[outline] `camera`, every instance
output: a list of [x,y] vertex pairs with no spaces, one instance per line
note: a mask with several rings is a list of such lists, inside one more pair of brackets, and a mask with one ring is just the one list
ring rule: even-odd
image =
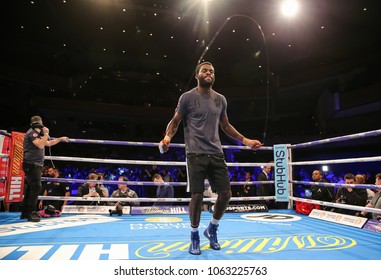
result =
[[115,209],[116,210],[111,210],[110,208],[109,213],[111,217],[114,214],[118,214],[116,215],[121,216],[123,213],[123,206],[119,203],[117,203]]

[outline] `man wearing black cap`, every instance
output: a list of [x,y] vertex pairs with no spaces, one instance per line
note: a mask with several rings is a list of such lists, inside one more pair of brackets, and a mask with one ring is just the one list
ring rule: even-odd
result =
[[20,219],[26,219],[32,222],[40,222],[40,217],[35,213],[39,193],[41,189],[41,173],[44,162],[45,151],[45,147],[56,145],[62,141],[66,142],[70,141],[68,137],[61,137],[53,139],[50,139],[49,134],[49,129],[43,125],[42,118],[39,116],[33,116],[30,123],[31,127],[26,133],[24,139],[23,171],[25,172],[25,180],[26,184],[24,194],[24,198],[22,204],[22,211]]

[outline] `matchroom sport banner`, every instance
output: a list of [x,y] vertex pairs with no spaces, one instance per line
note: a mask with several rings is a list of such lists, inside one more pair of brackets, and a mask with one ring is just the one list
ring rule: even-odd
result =
[[6,187],[5,202],[21,202],[23,198],[24,182],[24,173],[22,169],[23,155],[23,142],[25,133],[16,132],[12,132],[11,141],[11,150],[9,156],[9,166]]
[[281,145],[274,145],[274,172],[275,190],[276,202],[289,202],[289,187],[288,164],[288,156],[287,145],[283,144]]

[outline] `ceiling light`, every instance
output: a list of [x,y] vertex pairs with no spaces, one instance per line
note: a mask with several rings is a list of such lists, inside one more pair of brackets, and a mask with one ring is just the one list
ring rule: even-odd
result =
[[296,14],[298,10],[298,4],[296,1],[292,0],[287,0],[282,3],[281,8],[282,14],[288,17],[294,17]]

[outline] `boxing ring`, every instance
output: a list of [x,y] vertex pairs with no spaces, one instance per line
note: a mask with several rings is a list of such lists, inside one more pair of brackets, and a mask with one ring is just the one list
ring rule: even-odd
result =
[[[174,205],[160,211],[151,206],[145,206],[135,213],[133,205],[122,215],[110,215],[108,211],[82,214],[63,213],[60,217],[42,218],[40,223],[25,222],[19,218],[20,212],[0,212],[0,262],[7,260],[129,260],[171,261],[216,260],[234,261],[245,260],[381,260],[381,235],[380,224],[375,225],[371,231],[364,226],[369,220],[357,220],[353,217],[347,224],[338,222],[339,218],[335,215],[334,220],[320,218],[323,211],[308,216],[297,213],[293,210],[295,201],[301,201],[333,207],[367,211],[381,214],[381,210],[312,200],[293,196],[293,184],[303,184],[307,185],[320,184],[338,187],[347,186],[343,184],[305,182],[293,180],[293,165],[340,164],[348,162],[380,162],[381,156],[320,161],[292,161],[292,150],[335,142],[346,141],[367,137],[380,137],[381,129],[352,135],[286,146],[289,152],[287,165],[289,174],[288,191],[289,209],[270,209],[266,211],[247,211],[237,212],[239,207],[232,212],[227,212],[221,220],[218,234],[221,247],[220,251],[211,250],[206,238],[201,237],[201,255],[197,256],[188,253],[190,238],[190,226],[187,211],[188,198],[168,198],[164,199],[146,198],[105,198],[57,197],[39,196],[41,200],[104,201],[138,201],[146,203],[158,202],[170,202]],[[46,156],[46,160],[104,164],[131,165],[186,166],[184,161],[155,161],[121,160],[59,156]],[[67,145],[83,144],[112,145],[132,145],[157,149],[158,143],[129,142],[98,140],[72,139]],[[270,197],[233,197],[230,204],[254,203],[260,200],[276,199],[275,195]],[[74,183],[93,182],[85,179],[45,178],[44,180]],[[211,218],[211,212],[203,211],[201,217],[200,231],[207,227]],[[228,167],[238,166],[247,167],[262,166],[269,163],[245,163],[227,162]],[[253,184],[275,184],[276,180],[266,181],[232,182],[232,185]],[[127,185],[156,187],[154,182],[128,181]],[[349,185],[354,188],[367,188],[380,189],[380,186],[366,185]],[[247,147],[223,145],[223,149],[238,149],[250,151]],[[258,152],[273,152],[273,147],[262,147]],[[97,181],[111,186],[121,182],[115,181]],[[173,186],[185,186],[187,182],[169,182]],[[178,148],[183,150],[184,144],[171,144],[171,149]],[[205,198],[205,202],[213,202],[214,198]],[[1,159],[7,159],[7,154],[1,154]],[[361,221],[363,225],[356,227]],[[277,160],[272,164],[276,167]]]
[[[296,214],[291,210],[272,210],[266,215],[255,213],[246,214],[238,213],[226,213],[219,230],[220,251],[211,250],[207,240],[201,239],[202,254],[196,257],[188,253],[190,229],[187,215],[136,215],[116,217],[105,215],[63,215],[57,218],[43,219],[39,224],[20,222],[18,213],[2,213],[0,240],[1,244],[0,253],[1,260],[377,260],[381,259],[380,251],[381,241],[380,233],[373,232],[314,219],[304,215]],[[212,215],[208,212],[202,214],[200,230],[206,228]]]

